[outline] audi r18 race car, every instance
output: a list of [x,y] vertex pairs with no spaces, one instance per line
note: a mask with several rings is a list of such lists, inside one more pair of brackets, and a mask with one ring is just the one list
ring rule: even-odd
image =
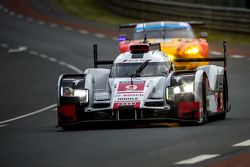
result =
[[61,75],[58,82],[58,100],[57,113],[59,126],[65,129],[71,125],[81,122],[126,121],[164,122],[169,120],[174,121],[191,121],[200,124],[205,124],[210,116],[216,115],[224,119],[229,108],[228,101],[228,93],[226,63],[226,56],[214,58],[204,58],[174,59],[178,62],[191,62],[220,61],[224,61],[224,67],[220,67],[215,65],[208,65],[200,66],[194,70],[184,71],[175,71],[171,58],[163,52],[156,50],[150,50],[150,44],[142,44],[140,45],[134,45],[130,46],[130,51],[122,53],[113,61],[101,61],[97,59],[97,46],[94,44],[94,67],[96,67],[101,64],[108,64],[112,63],[112,69],[103,68],[89,68],[85,70],[83,74],[73,74]]
[[[205,23],[201,22],[181,22],[163,21],[158,22],[135,23],[120,25],[119,48],[121,53],[129,51],[131,45],[133,45],[148,42],[153,43],[157,43],[155,42],[161,43],[161,50],[167,54],[167,55],[173,59],[176,58],[199,58],[208,57],[208,44],[205,39],[208,35],[204,32],[200,33],[200,38],[195,37],[195,35],[192,29],[191,25],[201,25]],[[175,62],[176,69],[193,69],[199,66],[208,64],[206,62],[195,62],[197,63],[191,62],[187,63]]]

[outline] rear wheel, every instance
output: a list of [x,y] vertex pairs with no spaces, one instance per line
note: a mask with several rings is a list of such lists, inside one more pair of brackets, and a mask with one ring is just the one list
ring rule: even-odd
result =
[[219,114],[218,117],[220,119],[224,120],[226,117],[227,112],[228,108],[228,88],[226,76],[224,76],[223,85],[223,105],[224,109],[223,113]]

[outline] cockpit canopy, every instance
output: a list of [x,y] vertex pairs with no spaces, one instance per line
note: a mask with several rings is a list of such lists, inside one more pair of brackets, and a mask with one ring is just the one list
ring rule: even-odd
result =
[[[158,76],[167,76],[171,68],[171,64],[168,62],[150,62],[149,60],[149,62],[141,72],[139,76],[143,77]],[[131,76],[136,74],[136,70],[141,66],[143,62],[139,62],[141,63],[114,63],[111,70],[111,77],[131,77]]]
[[147,39],[156,38],[160,38],[164,39],[169,38],[194,38],[194,34],[191,27],[188,23],[184,22],[151,22],[149,23],[144,23],[138,24],[135,28],[134,36],[133,39],[136,40],[140,39],[144,39],[146,33],[146,35]]

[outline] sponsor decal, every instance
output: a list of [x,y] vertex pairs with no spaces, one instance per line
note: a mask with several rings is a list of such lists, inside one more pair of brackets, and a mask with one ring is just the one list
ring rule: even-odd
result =
[[145,81],[133,81],[133,84],[131,84],[131,81],[120,81],[118,87],[117,93],[121,92],[125,93],[123,92],[132,92],[130,93],[137,92],[143,92],[145,84]]
[[128,101],[120,101],[118,102],[117,100],[115,103],[114,101],[113,109],[139,109],[140,107],[140,101],[132,101],[134,102]]

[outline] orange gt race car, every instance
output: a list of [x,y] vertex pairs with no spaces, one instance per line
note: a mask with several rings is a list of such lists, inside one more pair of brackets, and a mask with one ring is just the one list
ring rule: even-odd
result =
[[[203,58],[208,57],[208,44],[205,39],[208,35],[204,32],[200,33],[200,37],[196,38],[192,29],[191,25],[197,25],[204,24],[201,22],[179,22],[163,21],[158,22],[134,23],[124,25],[120,25],[119,48],[121,53],[128,51],[131,45],[143,43],[160,43],[161,47],[161,51],[165,52],[168,55],[174,60],[176,58]],[[209,64],[206,62],[201,62],[193,63],[195,62],[185,63],[175,62],[175,70],[188,70],[193,69],[199,66]]]

